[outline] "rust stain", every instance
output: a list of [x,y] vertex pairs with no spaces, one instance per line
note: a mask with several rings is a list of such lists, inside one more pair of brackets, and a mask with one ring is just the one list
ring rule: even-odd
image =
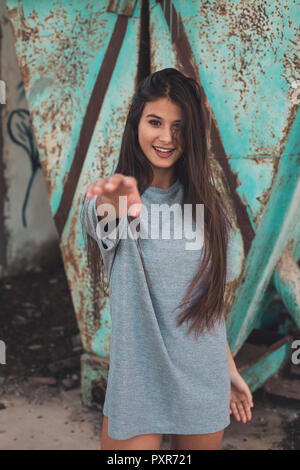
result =
[[[264,161],[266,160],[268,164],[272,163],[272,178],[270,183],[266,189],[258,196],[256,198],[260,203],[260,210],[255,213],[251,211],[253,220],[256,226],[257,226],[267,204],[271,194],[273,186],[277,177],[278,170],[278,166],[281,158],[277,158],[273,157],[270,161],[270,156],[266,157],[266,159],[263,157],[257,157],[253,156],[252,160],[256,162],[259,166],[263,165]],[[249,207],[250,212],[252,207]]]
[[[76,15],[71,31],[62,30],[55,32],[55,40],[56,48],[50,56],[43,46],[44,37],[40,37],[41,33],[45,28],[45,24],[39,24],[40,18],[35,10],[26,20],[24,16],[24,8],[20,6],[9,11],[10,18],[16,25],[12,30],[16,41],[26,42],[30,41],[33,48],[32,55],[40,56],[44,51],[47,56],[47,63],[35,64],[35,71],[39,77],[34,84],[30,83],[30,69],[26,55],[20,57],[19,64],[25,91],[27,92],[34,87],[53,87],[53,98],[41,103],[39,110],[35,109],[30,113],[34,117],[33,122],[51,123],[52,129],[43,130],[37,129],[35,133],[39,150],[43,161],[42,166],[49,195],[55,190],[58,178],[61,172],[59,161],[63,156],[63,144],[61,136],[71,133],[72,128],[69,110],[71,105],[78,107],[75,94],[71,91],[78,86],[78,82],[85,81],[87,72],[85,64],[93,50],[98,50],[105,38],[96,34],[108,20],[101,11],[94,14],[89,18],[83,18],[80,12]],[[44,21],[55,21],[56,17],[67,19],[67,14],[64,8],[56,8],[51,11]],[[59,103],[55,91],[59,87]],[[29,24],[29,20],[35,24],[32,28]],[[89,47],[83,47],[81,43],[86,43]],[[52,82],[58,83],[56,87]],[[93,34],[95,39],[91,40]],[[80,55],[81,60],[77,61]]]
[[296,116],[299,106],[299,104],[295,104],[291,103],[290,113],[287,119],[286,125],[283,130],[282,135],[283,133],[283,136],[280,143],[280,154],[283,154],[287,139]]
[[115,13],[119,15],[124,15],[130,17],[131,17],[135,6],[136,1],[128,0],[125,3],[124,0],[120,6],[119,4],[120,2],[116,0],[109,0],[106,10],[108,12]]
[[81,130],[78,144],[76,148],[71,167],[65,184],[63,193],[59,207],[54,217],[59,237],[61,237],[64,227],[72,202],[73,197],[91,138],[99,115],[107,88],[127,29],[128,22],[128,18],[124,16],[119,16],[116,22],[114,30],[100,69],[98,76],[87,107],[86,113]]
[[[290,113],[285,128],[283,129],[282,136],[279,146],[279,153],[280,157],[277,158],[273,156],[272,161],[273,168],[272,173],[272,178],[270,183],[268,189],[265,190],[261,196],[257,198],[261,204],[261,208],[260,210],[253,219],[256,224],[258,219],[259,220],[266,206],[269,199],[277,177],[279,165],[281,161],[281,158],[285,158],[284,153],[284,149],[286,145],[291,128],[294,122],[298,106],[297,104],[291,106]],[[253,160],[257,162],[258,164],[262,164],[262,157],[256,159],[254,156]],[[300,156],[298,155],[293,156],[293,158],[297,158],[300,165]]]
[[287,282],[293,286],[293,291],[295,294],[294,303],[294,309],[299,311],[300,301],[300,271],[298,266],[292,254],[292,241],[290,241],[289,246],[286,247],[276,265],[276,269],[280,272],[280,276],[285,284]]

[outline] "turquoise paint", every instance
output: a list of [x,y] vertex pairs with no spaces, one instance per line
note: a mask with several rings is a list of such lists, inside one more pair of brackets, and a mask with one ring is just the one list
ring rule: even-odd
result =
[[298,136],[298,131],[300,123],[300,114],[298,110],[280,162],[276,179],[271,194],[260,223],[257,229],[255,238],[253,242],[245,264],[244,273],[245,282],[238,287],[236,294],[236,300],[228,316],[227,323],[231,348],[235,353],[240,348],[252,329],[266,289],[278,260],[289,241],[293,240],[294,234],[299,228],[300,180],[300,171],[299,158],[294,158],[296,153],[300,154],[300,142]]
[[272,178],[274,177],[274,163],[273,158],[261,158],[259,164],[250,158],[236,159],[230,158],[230,165],[233,171],[243,178],[243,184],[237,188],[237,192],[246,206],[252,226],[255,230],[258,221],[260,212],[263,211],[265,203],[264,193],[270,190],[272,182]]
[[[235,355],[255,325],[267,326],[263,316],[266,306],[274,294],[271,283],[275,265],[287,243],[293,239],[293,255],[297,261],[300,257],[300,225],[297,218],[297,209],[299,205],[299,157],[299,113],[289,135],[285,135],[292,108],[290,96],[292,83],[297,73],[291,59],[296,52],[296,29],[299,24],[299,10],[295,1],[264,2],[267,14],[263,28],[258,30],[259,20],[252,5],[246,21],[241,22],[243,1],[224,2],[226,13],[220,11],[220,3],[212,0],[206,2],[179,0],[171,1],[181,16],[201,81],[215,116],[231,169],[236,173],[241,183],[237,192],[246,208],[256,235],[244,266],[245,283],[239,285],[235,292],[236,300],[230,313],[227,326],[231,348]],[[115,25],[117,15],[106,12],[107,0],[92,4],[79,0],[64,1],[61,7],[53,0],[39,4],[33,1],[7,0],[8,8],[23,8],[30,41],[18,36],[16,48],[23,65],[28,65],[28,102],[34,118],[34,129],[43,145],[39,150],[41,160],[45,162],[52,187],[49,197],[53,215],[59,205],[63,180],[71,165],[89,98]],[[78,212],[87,184],[112,171],[116,165],[127,112],[134,89],[137,65],[139,41],[139,19],[141,2],[137,0],[126,34],[85,161],[63,235],[62,248],[71,241],[75,243],[70,250],[79,262],[79,270],[75,271],[71,265],[66,266],[76,312],[83,308],[83,318],[80,324],[81,333],[88,336],[91,347],[87,357],[105,357],[110,336],[108,298],[101,313],[101,327],[97,330],[92,304],[92,292],[88,280],[76,279],[77,273],[86,270],[86,257],[79,257],[84,247],[80,225],[74,237],[74,220],[79,220]],[[176,58],[172,50],[171,37],[160,6],[151,0],[150,4],[155,48],[152,69],[176,66]],[[83,362],[83,374],[86,378],[82,392],[87,393],[93,379],[103,373],[101,368]],[[239,231],[236,235],[236,249],[234,264],[237,274],[241,270],[243,259],[242,242]],[[256,389],[265,379],[262,362],[251,372]],[[273,360],[276,367],[287,357],[278,352]],[[57,134],[53,133],[52,113],[56,112]],[[273,165],[279,157],[280,163],[278,174],[273,174]],[[62,123],[71,127],[64,133],[59,128]],[[264,194],[271,194],[266,208]],[[20,19],[13,19],[19,28]],[[35,50],[46,52],[37,56]],[[64,153],[57,152],[60,145]],[[272,188],[273,176],[277,180]],[[285,146],[283,156],[280,149]]]
[[[296,45],[290,41],[297,41],[296,30],[299,19],[299,11],[294,18],[286,2],[276,2],[275,18],[281,21],[281,15],[292,19],[292,26],[288,26],[288,22],[282,22],[282,28],[272,30],[273,19],[267,18],[266,23],[271,29],[263,32],[250,21],[255,19],[255,8],[248,9],[250,14],[247,21],[241,22],[241,13],[245,6],[244,2],[225,2],[226,14],[218,13],[218,5],[216,1],[202,2],[187,2],[173,0],[175,7],[179,8],[193,52],[201,80],[220,127],[223,143],[227,154],[239,159],[247,155],[255,155],[259,154],[276,155],[279,151],[279,144],[291,105],[287,95],[294,79],[293,72],[284,68],[285,61],[284,54],[291,55],[296,52]],[[268,8],[273,8],[274,2],[268,1],[263,4]],[[243,24],[245,28],[249,22],[249,28],[245,32],[241,30]]]
[[258,389],[264,382],[278,371],[283,362],[291,358],[291,342],[289,342],[260,360],[244,372],[241,374],[244,379],[252,392]]
[[[272,303],[276,295],[276,290],[271,282],[270,282],[265,292],[261,303],[257,310],[256,317],[253,328],[260,329],[266,327],[267,329],[270,325],[274,325],[278,318],[279,311],[277,307],[274,311],[274,307]],[[270,311],[271,307],[272,304],[272,311]]]
[[283,274],[276,269],[274,272],[272,277],[273,283],[283,302],[293,318],[299,330],[300,328],[300,305],[299,301],[300,297],[300,271],[298,266],[295,261],[294,264],[291,268],[293,271],[291,279],[285,279]]
[[130,15],[131,17],[134,13],[135,7],[137,2],[135,1],[137,0],[119,0],[118,5],[118,7],[116,13],[120,14],[124,14],[124,12],[128,12],[132,11],[132,15]]
[[[63,180],[70,168],[88,103],[117,19],[117,14],[106,12],[107,1],[92,5],[79,0],[65,3],[57,9],[57,2],[47,2],[47,8],[41,8],[34,2],[27,2],[24,14],[30,26],[36,28],[37,40],[24,43],[20,41],[16,45],[26,64],[30,62],[29,91],[29,108],[35,112],[34,123],[42,141],[48,132],[53,134],[53,120],[44,121],[41,116],[49,107],[51,102],[52,112],[57,108],[57,128],[67,118],[71,124],[71,129],[66,132],[58,132],[58,138],[52,143],[56,148],[54,155],[42,153],[42,159],[47,160],[47,172],[50,176],[52,188],[49,196],[52,213],[56,211],[60,203]],[[127,112],[134,85],[137,70],[140,2],[136,2],[133,17],[129,19],[128,28],[91,142],[61,241],[61,246],[74,240],[74,221],[78,216],[83,196],[89,183],[112,171],[118,155]],[[69,262],[67,269],[67,276],[73,286],[72,297],[76,312],[80,313],[79,324],[83,337],[88,339],[93,355],[106,358],[110,337],[110,316],[108,298],[104,299],[104,308],[95,314],[93,310],[91,286],[87,282],[86,278],[76,289],[77,273]],[[83,263],[80,272],[85,272],[87,260],[79,255],[85,247],[80,223],[72,249],[77,261]],[[48,52],[39,56],[39,64],[32,64],[35,47]],[[99,315],[101,315],[101,329],[95,329]],[[63,154],[58,155],[57,148],[62,144]],[[41,68],[48,72],[46,77],[41,77]],[[49,151],[49,142],[45,138],[45,145]],[[85,19],[92,23],[82,26]],[[59,156],[59,166],[53,164]],[[62,7],[65,17],[62,23]],[[59,74],[62,65],[63,73]],[[130,50],[130,61],[128,56]]]
[[[91,345],[91,349],[93,353],[100,357],[100,358],[109,359],[109,346],[111,335],[111,320],[110,313],[109,298],[104,298],[104,306],[101,310],[101,324],[99,329],[95,331],[93,336]],[[105,326],[108,324],[110,327]]]
[[[58,133],[56,142],[53,141],[54,153],[46,155],[42,148],[40,154],[41,160],[47,160],[54,169],[50,172],[52,188],[50,196],[50,204],[52,213],[56,212],[60,202],[64,176],[70,168],[91,93],[113,31],[117,16],[106,12],[107,1],[86,4],[85,0],[65,1],[60,5],[54,0],[50,0],[41,4],[31,0],[21,3],[23,8],[26,22],[33,30],[39,31],[32,35],[36,40],[17,42],[16,46],[25,63],[31,63],[30,86],[30,91],[27,95],[29,106],[35,113],[35,128],[39,130],[42,138],[52,134],[53,120],[47,121],[47,116],[56,113]],[[63,132],[59,131],[60,125],[65,120],[71,131]],[[9,8],[20,6],[20,2],[7,0],[7,4]],[[47,52],[37,56],[35,52],[36,48]],[[90,22],[90,26],[84,25],[85,20]],[[60,155],[59,145],[63,150]],[[54,163],[59,159],[59,165]]]
[[[150,24],[153,29],[153,33],[151,38],[152,44],[152,53],[151,72],[165,68],[172,67],[176,68],[176,53],[177,52],[173,51],[170,31],[166,21],[162,14],[161,6],[154,0],[150,0],[149,4],[150,16]],[[162,49],[161,45],[162,43],[164,47]]]
[[[124,129],[126,115],[134,89],[134,82],[136,74],[138,57],[138,36],[139,20],[138,16],[140,6],[138,1],[132,16],[129,21],[127,30],[107,92],[104,99],[100,115],[93,134],[74,198],[77,203],[73,203],[63,235],[67,241],[72,230],[71,223],[77,215],[80,202],[84,194],[86,186],[83,181],[93,182],[102,177],[108,176],[113,170],[119,154],[122,136]],[[111,321],[108,297],[103,299],[104,307],[96,316],[101,315],[101,325],[99,329],[95,329],[95,321],[91,301],[91,293],[83,291],[85,309],[89,330],[89,336],[91,343],[91,353],[101,358],[109,358],[108,354],[111,331]],[[79,251],[82,244],[82,237],[80,226],[76,238]],[[78,302],[75,303],[76,311],[80,309],[82,299],[78,297]],[[132,52],[128,61],[128,50]],[[83,265],[86,260],[82,260]]]
[[[299,13],[294,17],[294,3],[287,7],[285,2],[276,2],[276,10],[273,2],[265,2],[266,10],[274,12],[262,18],[256,16],[256,9],[249,10],[246,19],[241,23],[243,2],[226,2],[223,6],[227,12],[218,10],[219,4],[213,1],[203,3],[178,1],[174,0],[173,4],[181,16],[190,43],[201,81],[216,119],[232,171],[237,174],[240,182],[237,192],[247,209],[253,228],[257,231],[257,235],[247,259],[243,276],[245,280],[236,293],[236,300],[229,318],[228,325],[229,335],[236,352],[248,336],[259,313],[265,290],[270,280],[275,264],[287,241],[280,233],[281,226],[285,221],[286,231],[291,238],[297,230],[296,225],[290,216],[293,211],[293,202],[298,199],[296,184],[299,173],[299,163],[292,157],[300,151],[290,150],[286,146],[284,156],[280,157],[282,144],[287,138],[284,133],[293,106],[290,97],[295,70],[286,68],[286,57],[292,57],[296,50],[296,28],[299,23]],[[279,209],[280,215],[274,202],[277,191],[285,201],[288,207],[291,203],[290,214],[283,206]],[[280,180],[280,176],[274,174],[274,162],[281,157],[281,169],[286,186]],[[289,136],[289,145],[300,140],[295,132]],[[266,194],[272,199],[267,209],[273,215],[268,218],[265,206],[267,201]],[[260,21],[269,26],[270,30],[259,29]],[[270,249],[266,248],[266,240],[270,241]],[[288,18],[293,18],[292,24],[288,25]],[[274,177],[278,184],[272,188]],[[283,166],[282,159],[289,159]]]
[[[254,221],[263,209],[262,205],[259,201],[272,184],[272,161],[280,156],[280,147],[283,134],[291,109],[290,93],[296,70],[285,68],[286,57],[292,58],[296,51],[296,29],[300,22],[300,16],[296,9],[295,2],[276,2],[276,10],[273,1],[264,2],[267,11],[273,11],[273,16],[265,21],[271,31],[261,33],[261,38],[252,21],[255,16],[255,8],[249,10],[248,29],[249,36],[246,41],[246,30],[242,36],[239,25],[244,2],[225,2],[226,14],[218,13],[218,3],[214,1],[204,2],[189,2],[173,0],[173,4],[182,17],[202,83],[218,124],[224,147],[233,171],[238,174],[241,185],[236,189],[239,195],[247,206],[251,222],[255,226]],[[259,165],[252,160],[253,156],[262,161]],[[292,26],[288,24],[289,17],[292,21]]]

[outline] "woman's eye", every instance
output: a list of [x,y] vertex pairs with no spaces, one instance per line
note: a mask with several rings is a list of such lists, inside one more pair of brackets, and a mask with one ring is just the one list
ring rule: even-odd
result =
[[[152,120],[148,122],[151,123],[149,124],[156,123],[160,124],[160,122],[156,120]],[[177,123],[174,127],[177,129],[180,129],[181,125],[179,122],[178,125]],[[153,126],[157,127],[156,125]]]

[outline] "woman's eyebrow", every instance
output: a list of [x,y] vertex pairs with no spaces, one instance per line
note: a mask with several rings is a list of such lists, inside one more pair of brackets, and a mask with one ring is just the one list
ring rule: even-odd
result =
[[[149,114],[145,116],[148,117],[153,117],[163,120],[163,118],[158,116],[154,114]],[[179,120],[175,120],[174,122],[181,122],[180,118]]]

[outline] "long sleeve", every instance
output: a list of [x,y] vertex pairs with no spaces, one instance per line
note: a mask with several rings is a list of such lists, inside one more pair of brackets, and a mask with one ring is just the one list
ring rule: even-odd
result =
[[123,233],[127,226],[127,215],[113,221],[105,224],[98,219],[99,217],[96,206],[97,196],[96,194],[91,200],[85,197],[80,215],[81,224],[89,235],[96,240],[100,250],[107,273],[109,280],[110,278],[111,270],[117,246]]

